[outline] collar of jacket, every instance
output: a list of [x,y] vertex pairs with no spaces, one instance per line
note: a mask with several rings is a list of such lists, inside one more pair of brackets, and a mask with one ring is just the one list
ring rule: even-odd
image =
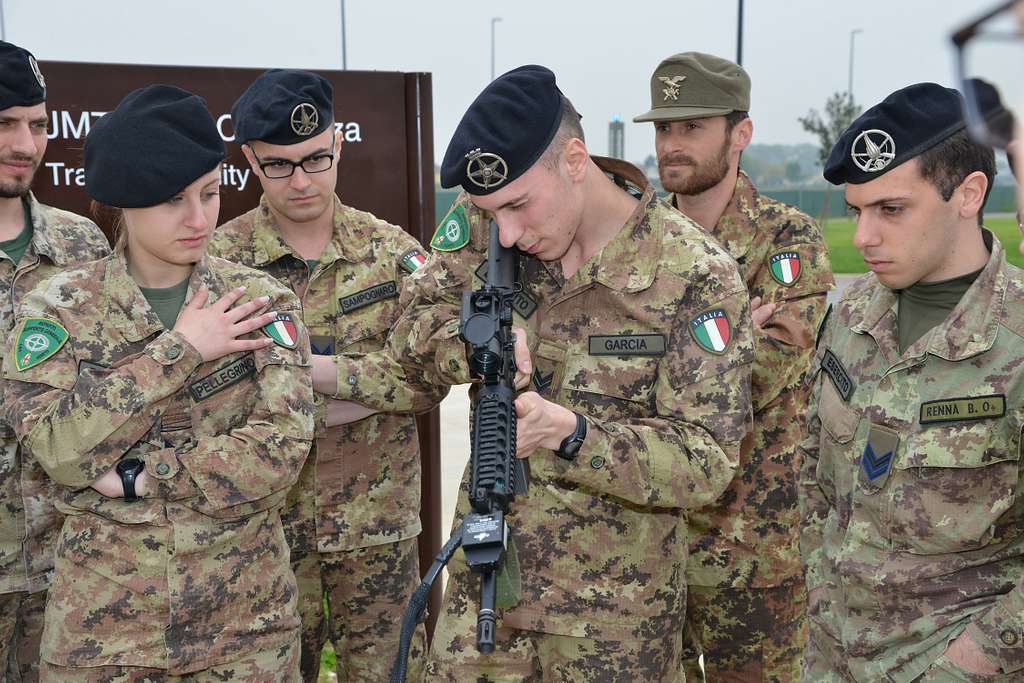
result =
[[[353,263],[367,259],[371,253],[372,226],[360,214],[341,203],[340,199],[334,195],[333,234],[320,259],[322,263],[332,263],[340,258]],[[291,255],[299,258],[284,240],[281,231],[264,195],[262,194],[253,225],[253,263],[255,267],[261,268],[287,255]]]

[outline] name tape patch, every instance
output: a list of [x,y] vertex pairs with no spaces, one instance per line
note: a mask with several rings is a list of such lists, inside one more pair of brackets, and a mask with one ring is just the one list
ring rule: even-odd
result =
[[919,421],[921,425],[948,422],[988,419],[1003,417],[1006,413],[1006,402],[1005,395],[998,394],[984,396],[952,398],[923,402],[920,407]]
[[639,335],[589,335],[589,354],[596,356],[664,356],[666,349],[665,334],[641,334]]
[[256,362],[254,356],[250,353],[198,380],[189,386],[190,393],[196,402],[200,402],[254,374],[256,370]]
[[381,283],[352,294],[344,296],[340,299],[340,303],[343,313],[347,314],[364,307],[383,300],[396,297],[398,293],[396,281],[392,281]]
[[822,361],[822,368],[829,376],[832,380],[836,389],[844,401],[848,402],[854,390],[854,385],[852,380],[840,361],[830,349],[826,349]]

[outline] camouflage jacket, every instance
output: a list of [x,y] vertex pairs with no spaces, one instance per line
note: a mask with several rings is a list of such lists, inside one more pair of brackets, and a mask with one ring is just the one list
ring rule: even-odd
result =
[[755,426],[742,442],[738,474],[715,505],[691,513],[690,561],[687,570],[688,584],[703,586],[766,587],[804,578],[799,551],[799,517],[797,487],[797,445],[801,438],[808,394],[806,375],[814,356],[814,338],[826,308],[826,293],[833,285],[829,255],[823,236],[814,221],[796,209],[759,194],[747,175],[741,171],[732,197],[718,223],[709,231],[737,261],[751,298],[761,296],[764,303],[776,303],[776,311],[762,329],[754,328],[755,357],[752,372],[752,399]]
[[[687,512],[716,500],[735,473],[740,442],[750,427],[749,373],[753,356],[748,297],[734,261],[696,225],[655,197],[653,188],[635,166],[613,160],[594,159],[603,170],[632,185],[641,200],[617,237],[566,279],[559,263],[524,257],[524,295],[518,303],[515,323],[526,330],[535,370],[532,388],[545,398],[583,414],[589,423],[585,443],[571,464],[544,450],[532,455],[529,493],[516,499],[509,519],[522,569],[522,601],[503,615],[504,624],[523,629],[599,639],[651,639],[680,629],[685,607]],[[439,229],[469,230],[469,243],[458,251],[435,251],[427,265],[412,276],[402,295],[404,311],[388,341],[390,353],[415,369],[409,375],[447,385],[470,381],[465,346],[457,337],[462,292],[482,284],[474,273],[487,258],[488,218],[462,194]],[[354,393],[371,396],[376,370],[366,379],[351,365]]]
[[[15,591],[35,591],[47,588],[53,564],[53,546],[62,519],[53,504],[54,486],[37,462],[22,453],[12,430],[0,421],[0,556],[0,593]],[[107,240],[93,222],[81,216],[41,204],[30,193],[28,198],[33,230],[32,240],[17,267],[7,258],[0,258],[0,285],[4,294],[0,303],[0,327],[7,339],[14,329],[14,313],[26,295],[44,279],[68,267],[101,258],[110,252]]]
[[[117,255],[57,275],[27,296],[17,315],[20,323],[5,360],[4,409],[19,438],[60,488],[59,509],[67,515],[58,542],[41,657],[50,663],[76,667],[110,665],[153,667],[180,674],[207,668],[252,652],[276,648],[295,639],[299,625],[295,582],[279,516],[287,491],[296,480],[313,438],[313,408],[307,335],[298,320],[296,348],[273,346],[208,362],[177,332],[166,330],[127,271],[123,257]],[[249,297],[270,296],[273,309],[299,318],[299,305],[293,294],[268,276],[221,259],[205,258],[195,267],[189,283],[189,296],[204,283],[215,298],[244,283]],[[125,456],[143,459],[156,491],[135,503],[103,496],[88,485]],[[63,326],[69,338],[48,359],[20,370],[29,339],[20,332],[32,317]]]
[[[335,200],[334,233],[312,274],[304,260],[285,243],[264,197],[257,208],[217,228],[209,252],[266,272],[292,289],[301,299],[304,320],[310,332],[313,353],[325,355],[372,353],[382,348],[388,331],[398,314],[398,292],[406,275],[419,267],[424,254],[416,240],[400,228]],[[292,546],[307,551],[329,552],[364,547],[415,537],[420,531],[420,453],[415,417],[409,413],[380,413],[348,425],[330,427],[318,426],[316,446],[290,499],[286,516]],[[315,538],[307,537],[315,528]],[[325,397],[317,396],[321,406]]]
[[985,230],[991,253],[987,266],[945,320],[900,354],[898,347],[896,296],[870,273],[849,286],[829,318],[818,349],[800,485],[803,528],[801,541],[809,589],[822,588],[820,607],[811,614],[811,638],[827,638],[843,651],[843,665],[859,681],[912,681],[965,629],[1008,674],[1024,670],[1024,590],[1018,585],[1024,573],[1024,499],[1021,495],[1021,435],[1024,417],[1024,271],[1006,263],[1002,246]]

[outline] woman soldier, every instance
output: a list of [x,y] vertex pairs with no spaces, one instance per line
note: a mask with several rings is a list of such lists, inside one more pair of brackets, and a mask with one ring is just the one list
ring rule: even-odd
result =
[[156,85],[132,92],[94,127],[85,144],[86,188],[96,202],[120,209],[121,235],[112,256],[57,275],[31,293],[20,310],[5,367],[4,409],[18,436],[60,488],[60,507],[67,516],[59,538],[41,651],[41,678],[52,681],[297,681],[299,624],[295,585],[278,511],[295,481],[311,443],[314,413],[307,339],[295,296],[268,275],[203,254],[219,213],[219,177],[225,148],[203,99],[175,87]]

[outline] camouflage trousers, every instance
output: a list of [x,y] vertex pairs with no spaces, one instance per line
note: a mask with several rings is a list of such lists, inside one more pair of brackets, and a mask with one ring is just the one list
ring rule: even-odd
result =
[[484,655],[476,650],[476,633],[478,606],[478,578],[470,574],[463,563],[453,562],[453,573],[449,579],[428,658],[426,680],[453,683],[527,683],[602,682],[681,683],[684,679],[680,668],[681,634],[676,633],[659,640],[614,641],[566,636],[511,628],[498,621],[495,652]]
[[41,682],[46,683],[252,683],[257,681],[261,683],[297,683],[299,679],[299,650],[297,641],[277,649],[253,653],[233,661],[196,672],[178,676],[169,674],[166,670],[143,667],[125,666],[67,667],[56,665],[43,661],[40,668]]
[[[806,588],[802,576],[800,580],[775,587],[746,589],[688,586],[686,625],[684,636],[683,664],[688,681],[702,681],[730,683],[791,683],[800,680],[803,653],[807,639],[806,606]],[[702,653],[704,657],[704,674],[700,668],[698,658]]]
[[31,593],[25,592],[15,592],[0,594],[0,670],[5,671],[2,680],[8,683],[34,683],[39,680],[39,650],[44,621],[43,617],[46,598],[46,590]]
[[[398,650],[402,617],[412,594],[420,580],[417,539],[412,538],[398,542],[345,551],[326,553],[292,553],[292,564],[299,590],[298,607],[302,623],[302,647],[301,664],[302,678],[307,683],[316,683],[319,675],[321,650],[329,637],[335,652],[338,681],[386,681]],[[408,682],[420,680],[426,648],[425,627],[420,623],[414,636],[409,657]]]

